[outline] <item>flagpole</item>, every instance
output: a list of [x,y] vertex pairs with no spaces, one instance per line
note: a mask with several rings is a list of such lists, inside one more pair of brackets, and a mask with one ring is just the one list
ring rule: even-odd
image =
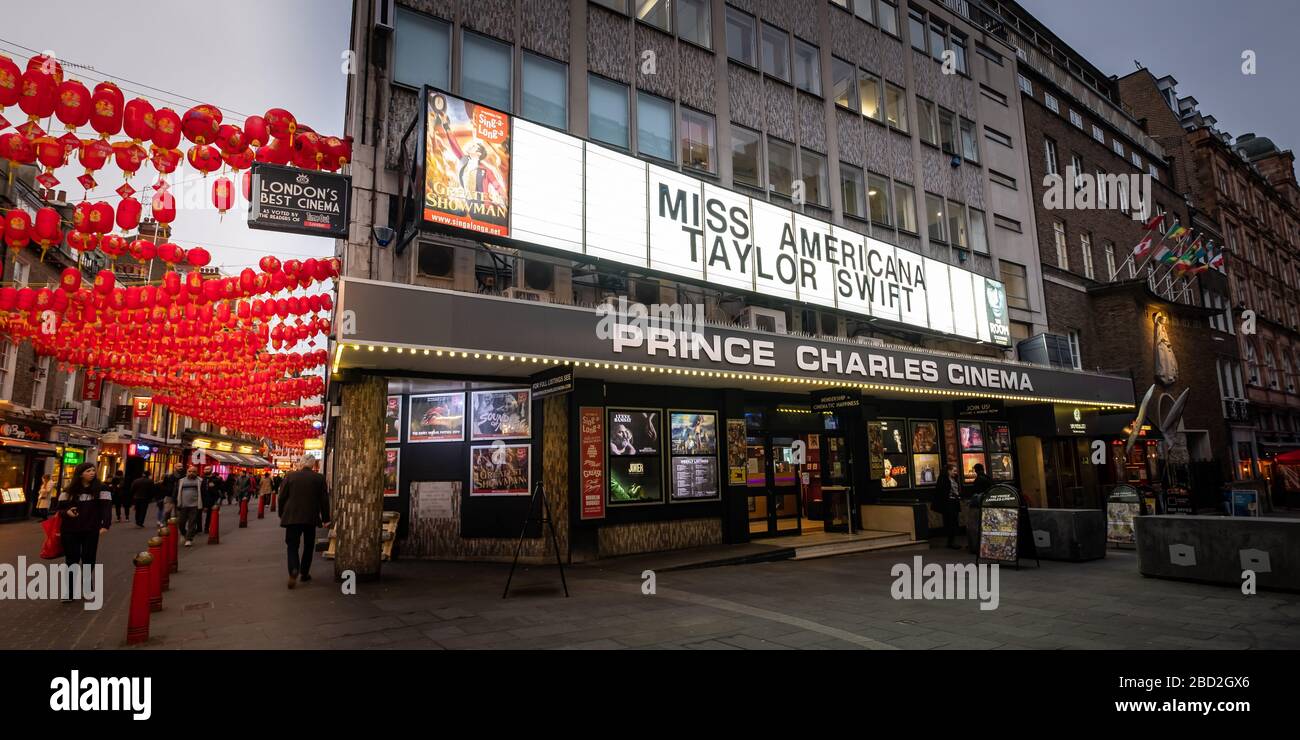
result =
[[[1166,239],[1168,231],[1160,228],[1161,239],[1149,251],[1141,266],[1136,266],[1136,270],[1140,271],[1149,263],[1151,259],[1158,251],[1160,247]],[[1171,231],[1178,226],[1178,221],[1174,218],[1174,225],[1168,230]]]

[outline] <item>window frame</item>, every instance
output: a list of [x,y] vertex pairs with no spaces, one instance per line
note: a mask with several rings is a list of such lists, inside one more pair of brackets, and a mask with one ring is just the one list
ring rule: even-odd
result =
[[[724,15],[724,32],[726,44],[727,59],[752,69],[761,70],[760,50],[759,45],[759,20],[753,15],[731,5],[726,5]],[[749,36],[751,55],[751,59],[747,60],[737,58],[732,55],[731,44],[733,23],[733,19],[747,20],[749,25]]]
[[[632,149],[632,104],[631,87],[621,82],[588,71],[587,90],[588,136],[591,140],[631,153]],[[593,133],[592,121],[593,107],[591,103],[592,89],[603,87],[607,89],[617,87],[623,90],[625,114],[624,124],[625,130],[625,141],[622,145],[603,139],[597,138]],[[593,81],[598,84],[593,85]]]
[[[675,101],[644,90],[636,89],[636,155],[647,157],[656,162],[669,164],[674,167],[679,164],[679,117]],[[643,101],[657,105],[661,104],[666,106],[670,130],[666,138],[669,157],[665,158],[644,149],[642,141],[642,105]]]
[[[715,115],[683,105],[679,105],[676,118],[677,136],[677,154],[681,157],[680,162],[684,170],[716,175],[719,169],[718,165],[717,124]],[[708,142],[709,156],[709,169],[701,168],[687,162],[681,148],[686,144],[685,133],[687,129],[686,122],[687,116],[695,116],[708,123],[708,130],[712,140]]]
[[[520,61],[519,108],[519,117],[534,123],[567,132],[570,122],[570,112],[568,102],[568,97],[571,82],[569,64],[528,50],[523,50]],[[524,110],[525,106],[527,81],[526,71],[530,57],[544,65],[558,65],[563,73],[565,94],[563,100],[560,104],[563,110],[564,122],[560,127],[527,116]]]

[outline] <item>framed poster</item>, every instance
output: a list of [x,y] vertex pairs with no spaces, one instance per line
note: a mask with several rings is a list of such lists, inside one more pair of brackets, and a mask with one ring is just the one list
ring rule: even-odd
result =
[[726,423],[728,440],[727,445],[728,473],[729,485],[744,485],[746,481],[745,472],[745,464],[746,428],[744,420],[738,419],[728,419]]
[[915,486],[920,487],[935,486],[941,475],[940,464],[940,456],[936,454],[913,454],[912,459],[912,466]]
[[986,507],[981,508],[979,559],[1003,562],[1017,562],[1018,556],[1019,508]]
[[579,456],[580,495],[581,501],[580,520],[603,519],[605,515],[604,485],[606,473],[604,447],[605,442],[604,425],[604,407],[584,407],[579,408]]
[[1011,441],[1010,428],[1008,424],[1000,422],[990,422],[987,424],[988,434],[988,450],[992,452],[1003,452],[1007,453],[1011,452]]
[[519,444],[476,445],[471,447],[470,496],[529,496],[531,485],[531,443]]
[[471,416],[470,437],[471,441],[489,440],[524,439],[531,437],[531,391],[527,389],[502,389],[496,390],[475,391],[471,393]]
[[383,496],[388,497],[398,497],[398,486],[400,470],[400,448],[386,448],[383,472]]
[[962,453],[961,458],[961,466],[964,482],[969,483],[975,481],[975,475],[974,466],[978,464],[982,465],[984,462],[984,453]]
[[444,442],[460,442],[464,440],[465,404],[465,394],[461,392],[411,395],[408,404],[408,425],[407,440],[411,443]]
[[1107,541],[1116,544],[1136,544],[1134,522],[1140,511],[1140,505],[1136,500],[1130,501],[1112,501],[1107,502]]
[[671,501],[693,501],[719,499],[718,470],[718,462],[716,456],[672,456],[671,461],[672,489]]
[[919,487],[928,487],[936,484],[940,476],[939,431],[937,420],[910,420],[909,425],[909,437],[910,441],[912,477],[913,485]]
[[1252,489],[1231,489],[1231,515],[1235,517],[1260,517],[1259,493]]
[[610,457],[609,462],[609,504],[614,505],[647,504],[662,503],[660,459],[657,455],[643,457]]
[[511,120],[510,115],[432,88],[426,88],[425,153],[423,200],[423,221],[498,236],[509,236],[511,153]]
[[717,455],[717,443],[716,414],[705,412],[669,410],[670,450],[672,455]]
[[[872,468],[879,471],[879,478],[882,488],[890,489],[910,487],[907,429],[905,419],[881,419],[873,423],[877,426],[873,440],[869,422],[868,435],[872,451]],[[878,466],[875,457],[879,458]]]
[[1013,466],[1011,454],[1007,452],[992,452],[988,454],[989,468],[988,472],[992,480],[999,481],[1013,480],[1014,476]]
[[395,444],[401,442],[402,415],[402,397],[398,395],[391,395],[386,397],[385,431],[385,444]]
[[960,447],[963,452],[980,452],[984,451],[985,447],[984,437],[981,422],[958,421],[958,430]]
[[617,456],[659,455],[661,448],[659,429],[659,411],[651,409],[609,409],[608,414],[609,455]]

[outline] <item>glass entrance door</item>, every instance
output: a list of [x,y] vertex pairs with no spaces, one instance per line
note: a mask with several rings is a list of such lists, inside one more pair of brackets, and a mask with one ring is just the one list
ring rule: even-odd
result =
[[800,481],[797,467],[794,463],[793,448],[794,436],[747,436],[746,445],[746,484],[748,489],[749,531],[752,536],[799,533],[801,521]]

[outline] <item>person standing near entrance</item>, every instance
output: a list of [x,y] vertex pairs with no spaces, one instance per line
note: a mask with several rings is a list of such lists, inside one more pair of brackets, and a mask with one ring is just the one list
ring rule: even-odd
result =
[[955,542],[961,494],[961,486],[958,477],[956,464],[949,464],[945,475],[938,480],[932,495],[931,509],[942,516],[942,520],[947,540],[946,544],[949,549],[961,549]]
[[43,475],[42,482],[37,494],[35,508],[36,515],[43,521],[48,517],[50,510],[55,487],[55,483],[51,474],[47,473]]
[[971,492],[970,499],[970,514],[967,524],[967,536],[971,552],[978,552],[982,511],[982,497],[993,485],[992,479],[988,476],[982,463],[977,463],[972,468],[974,476],[969,488]]
[[[101,535],[106,534],[111,526],[114,514],[113,492],[108,485],[97,480],[94,463],[83,462],[75,468],[70,484],[60,495],[55,503],[55,509],[62,520],[60,524],[60,537],[65,555],[65,563],[69,566],[80,566],[83,587],[91,584],[91,574],[84,569],[93,567],[97,562],[97,549]],[[71,590],[66,590],[62,600],[66,603],[71,601]]]
[[279,490],[279,512],[282,526],[286,531],[285,540],[287,548],[288,588],[293,589],[299,581],[306,582],[311,580],[309,573],[315,544],[315,530],[318,525],[328,527],[330,516],[328,494],[325,477],[315,470],[319,461],[313,456],[305,455],[298,461],[298,469],[286,476]]
[[178,462],[172,471],[163,479],[158,506],[158,527],[163,526],[169,516],[177,511],[176,504],[176,497],[179,483],[185,476],[185,467]]
[[190,548],[195,533],[199,531],[201,524],[201,508],[203,503],[204,489],[204,481],[199,478],[197,467],[191,466],[188,470],[187,475],[178,481],[175,493],[176,501],[180,511],[180,518],[179,525],[185,539],[185,546]]

